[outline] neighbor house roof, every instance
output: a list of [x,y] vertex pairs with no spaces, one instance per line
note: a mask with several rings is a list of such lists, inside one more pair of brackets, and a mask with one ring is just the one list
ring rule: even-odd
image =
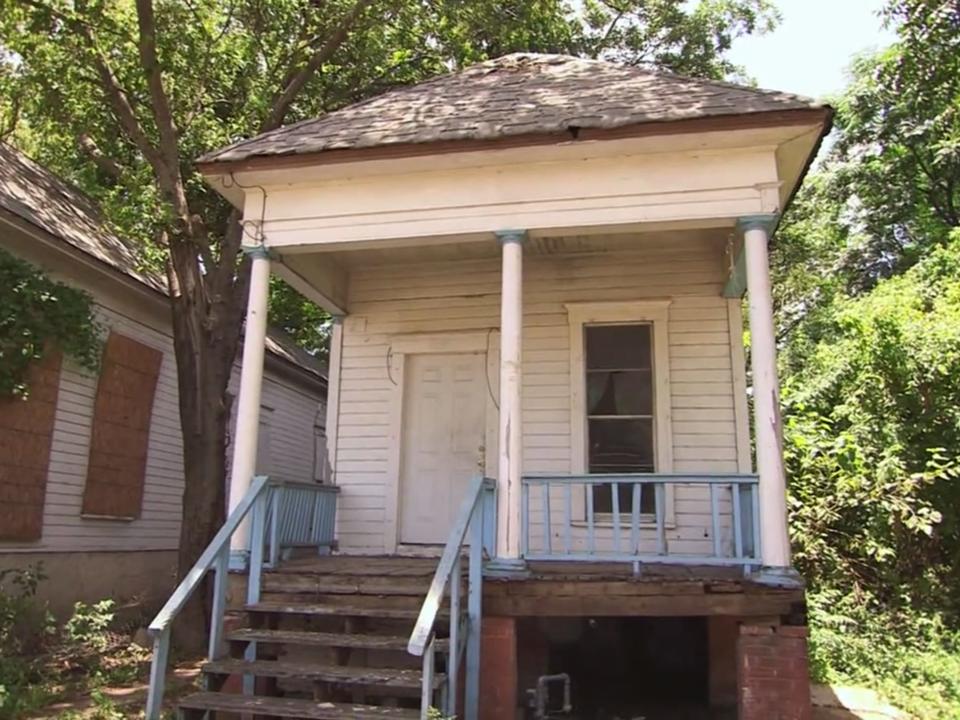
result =
[[238,142],[200,158],[201,163],[237,162],[257,158],[448,141],[482,141],[529,135],[544,135],[574,132],[584,129],[613,129],[642,124],[821,108],[815,101],[797,95],[699,79],[607,62],[560,55],[516,53],[478,64],[420,84],[399,88],[317,118],[296,123]]
[[[163,295],[167,295],[167,284],[163,276],[141,266],[136,252],[124,241],[108,230],[99,209],[93,199],[8,144],[0,142],[0,208],[107,265],[114,270],[143,284]],[[322,362],[300,348],[283,332],[271,328],[265,345],[271,353],[312,374],[325,379],[327,370]]]
[[166,284],[162,276],[141,267],[136,254],[130,246],[108,230],[98,207],[91,198],[8,144],[0,142],[0,207],[117,270],[161,292],[166,293]]

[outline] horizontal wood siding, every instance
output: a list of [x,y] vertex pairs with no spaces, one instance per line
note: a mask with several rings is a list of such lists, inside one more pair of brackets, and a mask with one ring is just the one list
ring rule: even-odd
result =
[[[98,378],[64,357],[60,378],[43,516],[42,537],[36,542],[24,543],[0,541],[0,555],[9,552],[37,552],[174,550],[178,547],[183,483],[183,463],[175,359],[170,335],[101,306],[96,313],[102,326],[163,353],[151,413],[141,517],[127,521],[80,517],[86,479]],[[320,398],[282,377],[267,373],[263,384],[263,405],[273,408],[270,452],[273,473],[297,479],[311,479],[314,467],[314,419],[323,417]]]
[[[724,279],[723,248],[715,240],[646,237],[636,250],[570,255],[527,254],[524,260],[524,373],[523,378],[524,472],[571,472],[569,329],[565,303],[672,298],[669,311],[672,431],[674,471],[737,472],[737,439],[727,301],[720,296]],[[403,333],[488,330],[491,351],[495,351],[500,302],[499,258],[451,262],[410,264],[360,268],[353,273],[350,285],[350,313],[344,325],[336,477],[341,488],[339,538],[345,550],[383,550],[386,495],[395,478],[390,478],[390,421],[393,383],[401,381],[388,372],[392,336]],[[708,496],[699,489],[678,489],[675,500],[676,527],[672,529],[672,550],[697,552],[710,545],[704,534],[710,523]]]

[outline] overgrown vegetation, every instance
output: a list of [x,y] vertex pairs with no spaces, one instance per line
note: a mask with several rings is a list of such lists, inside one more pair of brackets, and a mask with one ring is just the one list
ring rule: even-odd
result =
[[918,718],[960,718],[960,310],[960,24],[960,3],[948,0],[892,0],[885,15],[897,28],[899,41],[887,51],[856,61],[850,86],[837,101],[837,132],[833,149],[797,199],[779,232],[774,256],[785,410],[785,449],[791,483],[791,527],[797,564],[809,582],[814,670],[821,681],[869,684]]
[[76,602],[72,616],[62,625],[58,625],[43,603],[37,598],[37,588],[46,578],[41,564],[24,569],[8,569],[0,571],[0,720],[12,720],[22,717],[64,696],[79,692],[92,692],[96,717],[121,717],[100,689],[106,686],[129,684],[145,678],[150,656],[148,651],[132,643],[128,637],[115,629],[115,606],[112,600],[103,600],[92,605]]
[[52,351],[62,351],[90,370],[95,370],[99,362],[101,341],[94,315],[92,299],[87,293],[52,280],[32,265],[0,248],[0,354],[0,397],[26,396],[28,392],[28,372],[31,365]]

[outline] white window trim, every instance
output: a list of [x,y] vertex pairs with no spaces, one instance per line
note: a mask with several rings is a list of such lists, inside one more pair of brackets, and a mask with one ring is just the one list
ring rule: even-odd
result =
[[[655,445],[655,468],[657,473],[669,473],[673,471],[673,456],[671,394],[669,359],[669,299],[636,301],[571,303],[565,305],[569,321],[570,379],[571,474],[587,474],[587,422],[585,392],[584,326],[589,324],[620,323],[648,323],[652,324]],[[668,485],[666,497],[666,525],[675,525],[673,488]],[[643,526],[652,526],[652,522],[644,521]]]

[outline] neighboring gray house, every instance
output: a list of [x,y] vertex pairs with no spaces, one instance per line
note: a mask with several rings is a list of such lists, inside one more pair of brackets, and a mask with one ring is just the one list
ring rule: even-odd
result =
[[[50,358],[38,369],[34,391],[28,401],[0,400],[0,569],[42,562],[49,579],[39,588],[56,613],[63,614],[78,600],[91,601],[106,597],[152,604],[173,588],[183,492],[182,447],[169,305],[163,278],[141,269],[132,250],[106,229],[92,200],[9,146],[0,143],[0,247],[42,268],[49,276],[93,295],[97,316],[109,333],[99,376],[90,374],[67,357]],[[324,427],[327,380],[324,366],[278,333],[271,333],[268,343],[260,432],[258,471],[290,479],[320,482],[327,472]]]

